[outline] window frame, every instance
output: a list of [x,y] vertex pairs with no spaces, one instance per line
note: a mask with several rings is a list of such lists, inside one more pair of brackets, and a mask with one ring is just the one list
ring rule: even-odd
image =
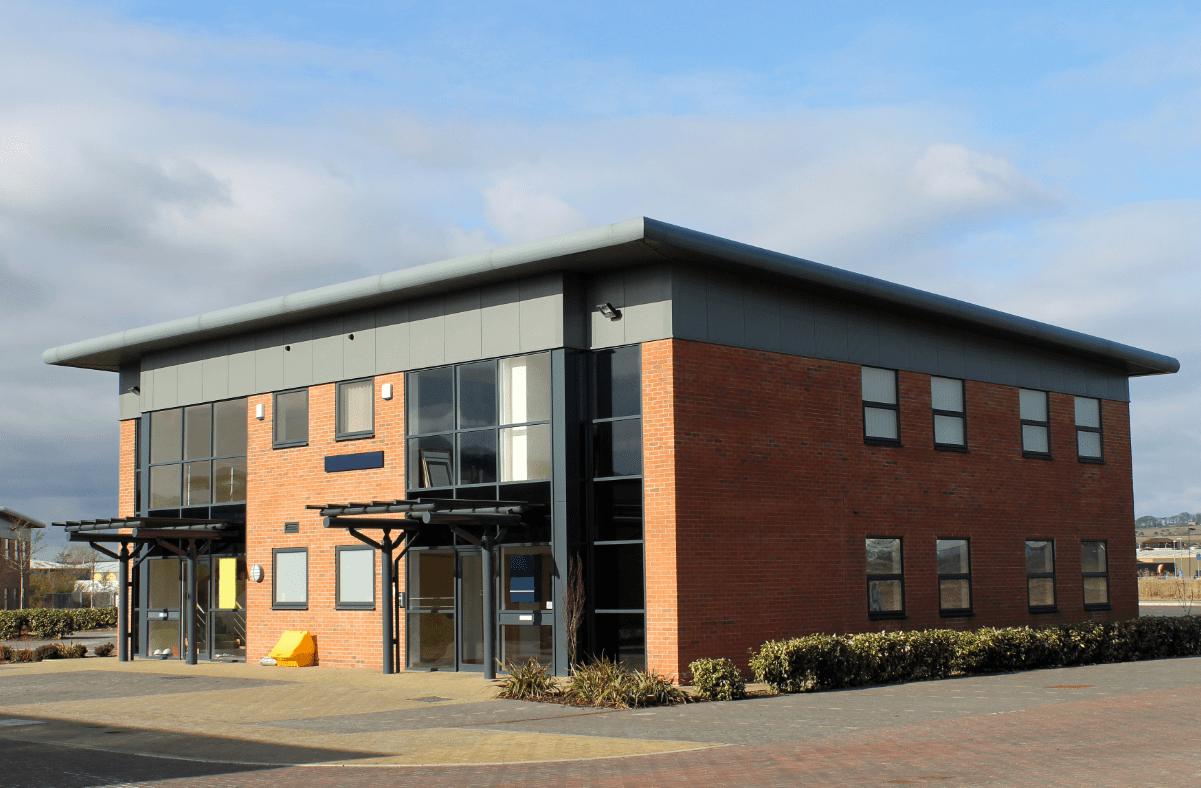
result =
[[[272,609],[281,610],[307,610],[309,606],[310,589],[309,585],[309,574],[308,547],[272,548]],[[301,602],[281,602],[277,600],[278,582],[278,556],[282,553],[305,553],[305,600]]]
[[[135,510],[140,514],[175,510],[245,505],[249,494],[248,488],[242,500],[217,501],[217,463],[241,460],[244,468],[247,464],[248,454],[217,454],[217,422],[215,410],[218,405],[234,402],[241,402],[245,405],[244,412],[249,413],[249,397],[234,397],[148,412],[137,420],[135,447]],[[172,411],[180,411],[180,456],[177,460],[153,462],[151,453],[153,413],[166,413]],[[196,407],[209,407],[209,456],[187,459],[184,445],[187,423],[185,410]],[[179,483],[179,500],[177,504],[164,506],[154,506],[153,494],[155,488],[151,481],[155,469],[173,466],[178,469]],[[186,501],[185,470],[189,463],[208,462],[209,482],[209,503],[192,503]],[[249,452],[249,431],[245,451]]]
[[[1108,555],[1108,539],[1081,539],[1081,583],[1083,606],[1084,610],[1112,610],[1112,603],[1110,591]],[[1083,553],[1085,544],[1099,544],[1105,545],[1105,572],[1084,572],[1083,567]],[[1106,598],[1105,603],[1088,603],[1085,595],[1085,580],[1098,577],[1105,578]]]
[[[375,579],[377,575],[376,550],[368,545],[335,545],[335,610],[375,610],[377,605],[377,596]],[[372,598],[370,602],[344,602],[341,598],[341,556],[343,552],[370,552],[372,557],[371,562],[371,594]]]
[[[937,571],[938,549],[938,543],[942,541],[960,541],[966,543],[968,563],[968,571],[964,573],[947,573],[937,572],[939,604],[939,612],[941,617],[958,617],[974,615],[974,593],[972,577],[971,537],[936,537],[936,571]],[[942,580],[966,580],[968,584],[968,606],[964,608],[944,608],[942,604],[941,586]]]
[[[899,370],[869,365],[860,365],[860,389],[862,412],[862,431],[865,445],[894,446],[898,447],[902,446],[899,407]],[[863,373],[864,369],[873,369],[891,372],[893,377],[893,387],[895,403],[884,403],[863,399],[862,387],[863,383]],[[891,410],[895,413],[897,438],[888,438],[868,436],[867,431],[867,411],[869,407],[880,410]]]
[[[907,613],[904,572],[904,537],[898,536],[875,536],[867,535],[865,539],[865,570],[866,568],[866,544],[868,540],[894,540],[898,542],[898,549],[900,553],[900,559],[901,573],[874,574],[866,571],[866,584],[865,588],[867,592],[868,617],[872,620],[900,619],[907,618]],[[901,606],[899,611],[871,611],[871,585],[872,581],[899,581],[901,592]]]
[[[1077,400],[1086,399],[1095,401],[1097,405],[1098,427],[1081,426],[1077,420],[1075,426],[1076,434],[1077,458],[1079,462],[1091,464],[1105,464],[1104,455],[1105,446],[1103,430],[1104,423],[1100,398],[1075,396],[1073,402],[1074,407]],[[1080,454],[1080,445],[1079,436],[1081,432],[1093,433],[1097,435],[1100,445],[1098,456],[1086,456]]]
[[[1023,541],[1023,557],[1025,561],[1025,547],[1032,542],[1045,542],[1051,545],[1052,572],[1031,572],[1028,563],[1026,567],[1028,612],[1033,613],[1041,613],[1058,612],[1057,569],[1056,540],[1052,538],[1028,538]],[[1050,579],[1051,583],[1053,602],[1048,606],[1036,606],[1031,603],[1029,581],[1032,579]]]
[[[967,442],[966,417],[966,387],[964,379],[941,376],[931,375],[932,399],[931,403],[932,419],[932,431],[933,445],[936,450],[966,453],[970,451]],[[953,411],[934,408],[933,403],[933,383],[935,379],[959,382],[960,389],[960,400],[963,410]],[[937,439],[936,423],[939,416],[956,418],[960,421],[963,438],[963,442],[958,444],[946,443],[940,443]]]
[[[309,391],[308,387],[295,388],[277,391],[272,393],[272,449],[299,447],[308,445],[311,424],[309,402]],[[278,437],[280,408],[278,402],[280,395],[304,392],[305,398],[305,439],[301,441],[280,441]]]
[[[1019,387],[1019,420],[1020,424],[1019,431],[1023,457],[1048,460],[1054,459],[1051,452],[1050,417],[1050,410],[1049,391],[1023,388]],[[1040,421],[1021,418],[1021,391],[1028,391],[1042,393],[1044,400],[1046,421]],[[1026,448],[1024,432],[1021,428],[1026,426],[1039,427],[1045,430],[1047,447],[1047,452],[1032,451]]]
[[[335,386],[335,441],[345,441],[375,437],[374,423],[376,392],[373,376],[340,381]],[[354,384],[364,383],[369,381],[371,392],[370,401],[371,411],[370,428],[366,430],[347,432],[342,431],[342,426],[340,417],[343,392],[344,387]]]

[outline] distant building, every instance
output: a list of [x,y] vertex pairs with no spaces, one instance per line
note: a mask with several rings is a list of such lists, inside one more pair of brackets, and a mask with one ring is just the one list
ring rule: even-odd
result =
[[32,536],[32,529],[46,527],[42,522],[4,507],[0,507],[0,610],[20,609],[26,606],[28,600]]

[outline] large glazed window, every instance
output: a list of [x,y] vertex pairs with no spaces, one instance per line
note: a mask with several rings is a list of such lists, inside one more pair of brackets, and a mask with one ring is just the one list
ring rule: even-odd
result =
[[204,517],[222,515],[215,510],[224,505],[244,504],[246,497],[247,402],[244,398],[149,413],[148,486],[145,503],[139,503],[139,509],[162,513],[166,510],[186,510],[188,516]]
[[1057,609],[1055,581],[1055,567],[1054,544],[1053,540],[1026,540],[1025,549],[1028,583],[1028,603],[1030,612],[1049,612]]
[[1101,411],[1099,399],[1078,396],[1074,398],[1078,453],[1078,459],[1083,462],[1102,462],[1103,458]]
[[1081,560],[1085,609],[1106,609],[1110,607],[1108,580],[1109,580],[1107,551],[1107,541],[1086,540],[1081,542]]
[[869,618],[897,618],[905,616],[902,540],[898,538],[866,538],[866,562]]
[[896,371],[864,366],[861,371],[861,383],[863,406],[864,436],[866,443],[889,445],[900,445],[899,422],[899,410]]
[[1048,400],[1046,391],[1019,389],[1019,399],[1023,454],[1026,456],[1050,459]]

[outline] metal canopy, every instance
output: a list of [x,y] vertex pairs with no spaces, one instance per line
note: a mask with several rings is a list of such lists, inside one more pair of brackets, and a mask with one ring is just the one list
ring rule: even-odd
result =
[[[186,664],[196,664],[195,610],[197,566],[197,542],[208,542],[212,551],[212,542],[237,539],[242,536],[244,525],[221,520],[192,518],[125,517],[53,523],[64,528],[70,541],[88,543],[95,550],[119,561],[118,630],[118,661],[129,661],[129,646],[132,636],[132,623],[129,619],[130,561],[136,566],[150,556],[152,547],[159,547],[184,559],[186,569],[184,611],[188,646],[186,656]],[[117,553],[105,547],[100,543],[119,545]]]
[[[345,528],[351,536],[381,552],[381,590],[389,601],[382,606],[383,673],[394,673],[394,653],[399,650],[399,642],[394,635],[399,614],[394,596],[400,561],[412,546],[425,525],[445,525],[458,536],[482,549],[484,637],[484,674],[486,679],[495,679],[495,629],[493,595],[494,545],[502,539],[508,526],[520,523],[523,514],[542,508],[542,504],[514,501],[484,501],[464,499],[419,499],[307,505],[306,509],[319,510],[325,528]],[[364,534],[363,530],[380,531],[378,541]],[[482,533],[470,533],[465,528],[483,526]],[[395,541],[392,537],[392,531],[400,531],[403,536]],[[404,544],[398,555],[393,550]],[[382,517],[378,515],[401,515],[401,517]]]

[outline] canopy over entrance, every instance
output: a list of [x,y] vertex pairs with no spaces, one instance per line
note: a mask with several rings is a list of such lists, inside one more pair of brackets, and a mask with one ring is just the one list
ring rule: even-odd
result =
[[[482,548],[484,632],[483,657],[485,678],[495,678],[495,606],[493,599],[495,545],[503,538],[508,526],[520,523],[524,514],[542,508],[541,504],[516,501],[486,501],[459,499],[420,498],[412,500],[373,501],[368,503],[314,504],[305,508],[320,511],[325,528],[345,528],[351,536],[381,552],[381,590],[387,601],[382,607],[383,673],[394,673],[399,642],[395,635],[399,611],[395,601],[399,562],[421,536],[423,527],[446,527],[462,539]],[[368,536],[364,531],[380,532],[378,539]],[[393,531],[400,531],[399,538],[393,539]]]
[[226,544],[244,540],[244,524],[210,519],[145,517],[126,517],[53,523],[66,529],[69,541],[87,543],[94,549],[117,560],[119,564],[118,626],[118,653],[120,661],[129,661],[129,647],[132,637],[132,623],[129,617],[131,580],[130,569],[137,566],[157,549],[182,557],[186,568],[184,610],[187,644],[186,663],[196,664],[195,612],[198,542],[210,552]]

